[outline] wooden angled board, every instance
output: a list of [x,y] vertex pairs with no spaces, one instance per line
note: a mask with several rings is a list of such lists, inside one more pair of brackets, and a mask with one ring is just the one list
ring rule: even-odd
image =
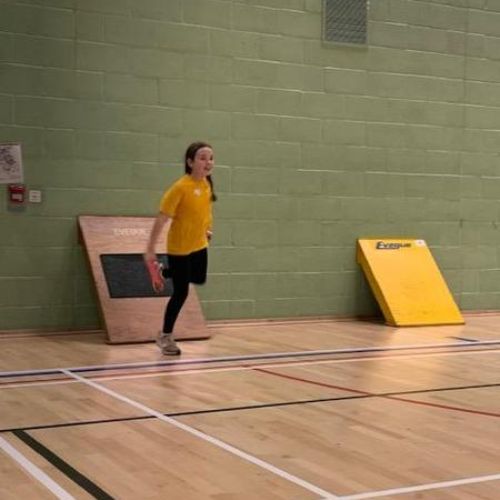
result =
[[[158,295],[153,292],[142,259],[155,218],[151,217],[133,217],[93,216],[81,215],[78,219],[82,239],[86,249],[109,342],[116,343],[145,342],[155,339],[162,327],[164,313],[171,291],[168,286],[165,293]],[[205,339],[210,337],[194,286],[190,285],[189,295],[178,317],[174,331],[175,339]],[[160,257],[165,257],[165,232],[159,236],[156,251]]]
[[418,239],[380,238],[376,239],[358,239],[357,259],[363,270],[388,324],[394,326],[410,326],[463,324],[464,320],[432,255],[425,241]]

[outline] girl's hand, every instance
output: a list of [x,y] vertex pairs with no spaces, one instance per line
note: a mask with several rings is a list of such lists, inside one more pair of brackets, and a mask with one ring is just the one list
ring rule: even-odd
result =
[[212,239],[213,233],[211,230],[207,230],[206,234],[207,236],[208,241],[210,241]]

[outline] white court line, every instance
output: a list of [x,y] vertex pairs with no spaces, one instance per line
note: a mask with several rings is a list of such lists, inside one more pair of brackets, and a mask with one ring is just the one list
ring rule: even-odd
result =
[[[249,371],[259,368],[285,368],[303,366],[312,366],[324,364],[332,364],[357,363],[366,361],[405,360],[410,360],[422,358],[433,357],[494,354],[498,356],[498,350],[484,350],[474,351],[461,351],[428,353],[409,355],[367,356],[359,358],[345,359],[316,360],[281,363],[264,363],[247,366],[243,365],[231,366],[216,368],[197,368],[173,371],[155,371],[143,373],[132,373],[124,375],[110,375],[97,378],[100,381],[116,381],[133,379],[150,378],[169,376],[183,376],[216,373],[234,371]],[[28,382],[16,382],[0,384],[0,390],[9,388],[71,384],[79,383],[77,380],[51,380],[47,380]],[[62,371],[63,367],[56,370]]]
[[500,480],[500,474],[494,474],[496,475],[481,476],[456,480],[433,483],[415,486],[376,491],[338,497],[339,499],[346,500],[359,500],[408,493],[428,490],[445,488],[470,484],[479,483],[490,481]]
[[326,500],[335,500],[339,498],[335,495],[322,489],[315,485],[276,467],[271,464],[241,450],[218,439],[172,418],[168,417],[157,411],[92,381],[66,370],[60,370],[67,375],[134,407],[141,410],[147,414],[154,416],[160,420],[183,430],[245,460],[301,487],[319,495]]
[[3,438],[0,436],[0,448],[14,460],[32,476],[55,495],[58,499],[65,500],[74,500],[76,499],[60,486],[39,468],[31,462],[18,451]]
[[31,374],[43,374],[49,372],[53,373],[64,370],[75,372],[108,369],[121,369],[139,367],[153,368],[157,366],[173,366],[189,364],[198,364],[234,361],[250,361],[256,359],[266,359],[334,354],[346,354],[364,352],[368,353],[373,352],[383,352],[398,351],[410,349],[416,350],[419,349],[438,348],[459,347],[464,348],[483,345],[500,344],[500,339],[493,339],[474,342],[461,342],[426,344],[417,344],[389,346],[346,348],[327,350],[295,351],[229,356],[212,357],[204,358],[191,358],[172,360],[145,361],[130,363],[120,363],[101,365],[93,365],[59,368],[49,368],[34,370],[4,371],[0,371],[0,376],[4,377]]

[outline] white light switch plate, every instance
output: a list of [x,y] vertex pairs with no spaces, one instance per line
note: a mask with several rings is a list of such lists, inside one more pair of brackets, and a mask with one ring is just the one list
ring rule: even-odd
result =
[[34,203],[41,203],[42,199],[42,192],[39,190],[29,190],[29,202]]

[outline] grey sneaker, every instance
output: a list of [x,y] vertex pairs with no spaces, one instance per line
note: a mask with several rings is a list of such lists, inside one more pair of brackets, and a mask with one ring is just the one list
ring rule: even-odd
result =
[[174,339],[172,334],[167,334],[160,332],[156,341],[157,344],[161,351],[165,355],[181,355],[181,350],[177,345]]

